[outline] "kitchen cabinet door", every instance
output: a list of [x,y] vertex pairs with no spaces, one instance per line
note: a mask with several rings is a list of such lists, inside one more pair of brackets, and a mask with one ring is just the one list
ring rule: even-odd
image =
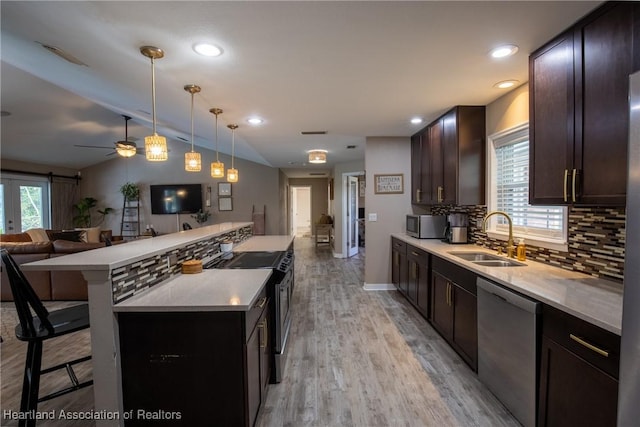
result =
[[429,254],[421,249],[408,245],[407,248],[408,270],[408,277],[409,287],[408,298],[420,313],[426,318],[428,317],[429,307]]
[[401,293],[406,296],[408,292],[408,276],[407,253],[407,244],[399,239],[392,238],[392,282]]
[[457,285],[453,285],[452,291],[453,317],[452,340],[453,345],[457,350],[461,357],[471,366],[474,371],[477,371],[477,354],[478,350],[477,337],[477,296]]
[[582,49],[576,51],[576,65],[582,69],[576,69],[577,83],[576,104],[582,107],[575,126],[581,132],[576,135],[575,161],[578,172],[577,193],[579,203],[590,204],[624,205],[626,196],[628,132],[629,128],[629,107],[628,103],[629,83],[628,75],[633,72],[633,1],[606,10],[583,23],[580,29]]
[[443,202],[444,182],[444,171],[443,148],[443,122],[441,118],[432,123],[429,129],[430,176],[430,193],[429,204],[432,205],[440,204]]
[[574,108],[573,31],[568,31],[530,56],[530,167],[529,190],[530,204],[545,204],[549,205],[565,203],[568,175],[568,171],[573,170]]
[[419,205],[424,205],[428,203],[430,199],[430,175],[429,152],[429,138],[428,129],[424,129],[411,137],[411,172],[412,204]]
[[261,335],[259,330],[255,327],[246,345],[246,384],[247,408],[249,419],[249,425],[253,427],[261,404],[261,374],[260,370],[261,360]]
[[453,311],[450,302],[450,281],[445,277],[432,270],[431,289],[431,305],[430,320],[433,327],[446,339],[450,341],[453,330]]
[[541,367],[538,427],[571,426],[592,427],[616,426],[617,410],[618,381],[593,366],[567,349],[557,344],[549,338],[543,337],[541,351]]

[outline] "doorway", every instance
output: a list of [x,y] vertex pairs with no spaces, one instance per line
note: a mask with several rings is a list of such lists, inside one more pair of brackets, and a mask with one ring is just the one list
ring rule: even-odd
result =
[[19,233],[34,228],[50,228],[49,188],[49,180],[45,177],[11,177],[3,176],[0,183],[0,228],[0,233]]
[[291,223],[291,227],[290,234],[299,237],[311,237],[312,232],[311,219],[311,186],[290,186],[291,196],[291,209],[290,213]]

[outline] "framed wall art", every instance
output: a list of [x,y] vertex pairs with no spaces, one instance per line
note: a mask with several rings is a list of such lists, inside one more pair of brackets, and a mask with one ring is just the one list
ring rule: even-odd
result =
[[218,196],[230,196],[232,195],[231,190],[231,183],[227,182],[222,182],[218,183]]
[[218,200],[218,210],[221,211],[229,211],[233,210],[232,202],[232,198],[230,197],[220,197]]
[[374,175],[374,194],[404,194],[404,189],[403,174],[378,174]]

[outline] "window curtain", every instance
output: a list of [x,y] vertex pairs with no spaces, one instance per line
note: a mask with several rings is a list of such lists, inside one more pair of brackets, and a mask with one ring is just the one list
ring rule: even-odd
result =
[[75,202],[78,187],[76,182],[55,177],[51,183],[51,228],[57,230],[74,229],[73,219],[74,213],[73,205]]

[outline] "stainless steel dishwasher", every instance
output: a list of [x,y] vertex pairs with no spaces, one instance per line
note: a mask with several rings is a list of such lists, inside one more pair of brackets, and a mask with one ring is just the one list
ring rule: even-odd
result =
[[536,426],[537,372],[539,347],[537,314],[541,311],[540,303],[482,278],[477,278],[478,322],[478,377],[525,427]]

